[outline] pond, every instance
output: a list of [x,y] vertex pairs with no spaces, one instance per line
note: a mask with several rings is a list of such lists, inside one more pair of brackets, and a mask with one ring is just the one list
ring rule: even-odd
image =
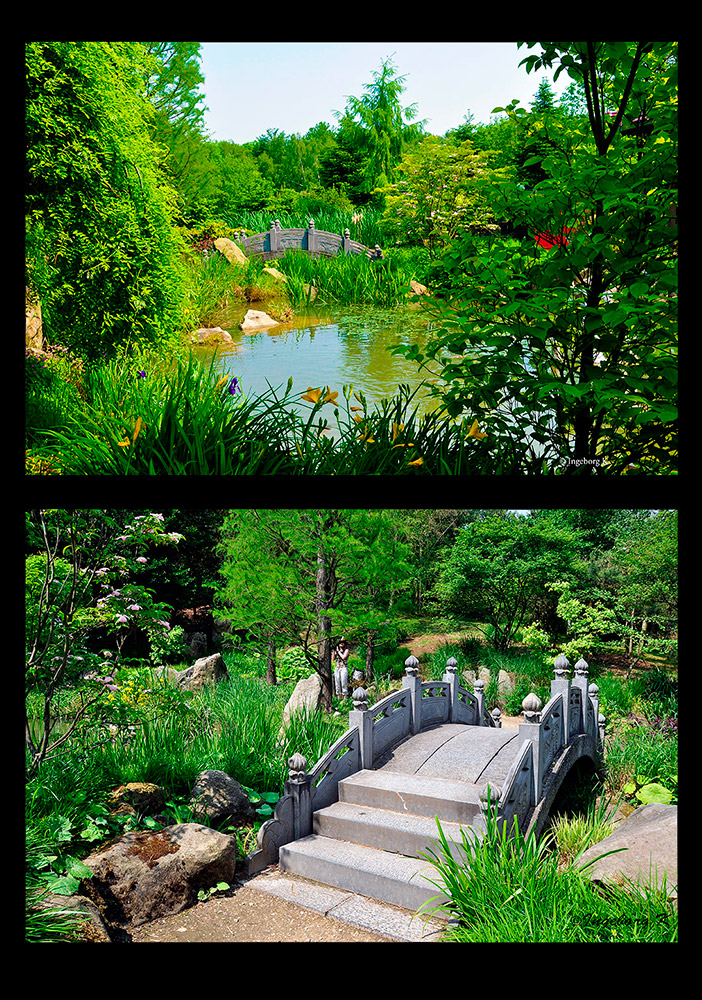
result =
[[[241,304],[214,317],[213,326],[219,326],[231,334],[233,342],[217,345],[217,368],[238,378],[245,394],[261,394],[267,391],[269,382],[276,389],[293,377],[293,393],[303,393],[310,387],[328,387],[342,396],[342,385],[349,384],[366,395],[370,408],[381,399],[395,397],[399,383],[408,384],[413,390],[422,384],[423,376],[416,363],[390,353],[390,348],[400,344],[425,344],[431,323],[416,304],[388,310],[370,306],[322,307],[311,306],[308,311],[295,316],[290,324],[254,333],[242,333],[238,326],[249,306]],[[436,407],[425,389],[419,389],[415,402],[422,413]],[[202,359],[211,357],[214,346],[198,345],[193,352]],[[265,303],[254,303],[253,308],[265,311]]]

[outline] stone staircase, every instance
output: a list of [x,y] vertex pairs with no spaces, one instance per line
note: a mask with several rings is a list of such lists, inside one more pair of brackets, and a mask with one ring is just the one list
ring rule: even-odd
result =
[[338,782],[339,801],[313,812],[313,834],[280,847],[279,868],[284,871],[409,909],[415,909],[441,893],[440,887],[428,880],[439,881],[439,872],[417,855],[438,844],[437,816],[456,859],[463,860],[461,826],[470,827],[480,811],[479,787],[469,782],[378,770],[362,770]]

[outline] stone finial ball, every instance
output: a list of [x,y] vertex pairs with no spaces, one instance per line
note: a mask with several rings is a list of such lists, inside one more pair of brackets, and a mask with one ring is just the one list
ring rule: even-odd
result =
[[306,769],[307,761],[303,755],[296,753],[288,761],[288,765],[291,771],[302,772]]
[[557,672],[566,671],[569,667],[569,662],[565,655],[561,654],[554,660],[554,667]]
[[532,692],[526,696],[522,703],[522,709],[525,714],[534,714],[539,712],[542,707],[542,702],[534,692]]

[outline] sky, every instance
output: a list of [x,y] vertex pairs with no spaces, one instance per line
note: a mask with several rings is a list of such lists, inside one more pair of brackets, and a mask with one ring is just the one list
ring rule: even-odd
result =
[[[206,130],[212,140],[224,140],[242,144],[256,139],[270,129],[301,135],[323,120],[332,128],[338,123],[334,111],[343,111],[349,96],[363,97],[365,85],[371,83],[384,58],[392,57],[398,75],[407,77],[401,100],[404,108],[416,102],[418,119],[427,119],[426,131],[439,136],[461,124],[469,111],[475,122],[489,122],[494,107],[507,105],[514,97],[527,107],[535,95],[544,71],[529,73],[517,64],[532,50],[517,47],[516,42],[403,42],[202,42],[201,47],[201,68],[205,78]],[[547,76],[558,96],[567,87],[569,80],[564,72],[554,86],[551,73]]]

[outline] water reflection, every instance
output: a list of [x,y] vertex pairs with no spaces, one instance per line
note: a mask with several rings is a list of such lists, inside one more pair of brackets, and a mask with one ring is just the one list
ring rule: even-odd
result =
[[[427,338],[429,322],[416,306],[390,310],[356,306],[335,310],[321,308],[295,317],[292,324],[246,335],[237,327],[247,307],[240,307],[218,317],[213,325],[218,325],[231,334],[232,343],[217,345],[217,365],[223,374],[233,374],[239,379],[245,394],[265,393],[269,384],[274,387],[285,386],[289,377],[293,377],[293,392],[305,392],[308,386],[327,386],[341,393],[343,384],[352,384],[355,390],[364,392],[371,406],[382,398],[396,396],[398,383],[407,383],[413,390],[422,383],[423,377],[415,363],[390,353],[390,348],[400,344],[415,344],[423,346]],[[422,410],[433,408],[435,404],[429,401],[426,391],[420,390],[416,398]],[[196,355],[209,358],[214,347],[202,345],[195,348]]]

